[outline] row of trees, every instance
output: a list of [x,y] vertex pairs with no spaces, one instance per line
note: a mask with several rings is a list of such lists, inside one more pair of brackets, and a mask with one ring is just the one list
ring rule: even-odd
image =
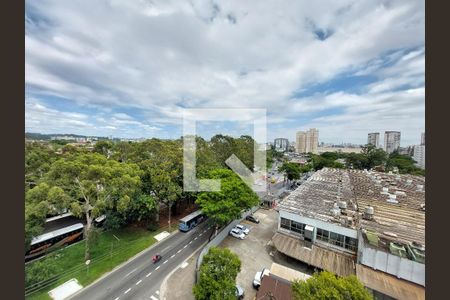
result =
[[[338,168],[370,169],[375,168],[381,171],[392,171],[396,167],[401,174],[425,175],[425,170],[419,168],[414,164],[416,163],[410,156],[400,154],[396,151],[388,155],[384,150],[369,144],[363,147],[361,153],[325,152],[319,155],[311,153],[308,154],[309,157],[307,166],[297,167],[293,166],[296,164],[288,163],[286,160],[280,169],[290,180],[297,179],[299,173],[300,174],[309,171],[310,169],[319,170],[325,167]],[[344,161],[338,161],[338,159],[342,159]]]
[[222,190],[218,192],[205,193],[183,192],[182,187],[183,139],[165,140],[153,139],[138,143],[100,141],[91,149],[79,146],[36,143],[27,143],[25,157],[25,187],[26,191],[25,226],[25,243],[27,248],[32,237],[42,232],[46,216],[57,214],[67,208],[74,214],[86,220],[85,237],[87,241],[85,257],[89,260],[89,242],[93,220],[102,214],[108,215],[104,225],[108,228],[116,228],[132,222],[143,221],[154,224],[158,222],[159,208],[164,207],[168,208],[169,226],[172,213],[181,202],[192,203],[198,198],[197,202],[219,226],[225,224],[238,216],[238,211],[246,209],[258,203],[258,197],[235,174],[226,168],[225,160],[233,153],[239,156],[246,166],[253,170],[253,158],[254,140],[247,135],[239,138],[217,135],[210,142],[196,136],[197,146],[197,177],[222,178]]

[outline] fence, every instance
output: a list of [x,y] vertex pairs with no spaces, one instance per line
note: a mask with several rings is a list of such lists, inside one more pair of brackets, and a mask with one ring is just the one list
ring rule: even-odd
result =
[[243,213],[240,219],[235,220],[230,223],[225,227],[210,241],[205,245],[197,259],[196,266],[196,283],[199,279],[199,272],[203,257],[209,250],[212,247],[218,246],[225,238],[228,235],[232,228],[238,224],[249,215],[254,213],[254,212],[260,208],[260,206],[258,205]]

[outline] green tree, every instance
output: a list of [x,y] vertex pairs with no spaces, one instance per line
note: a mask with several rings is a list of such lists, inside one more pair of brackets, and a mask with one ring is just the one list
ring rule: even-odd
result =
[[297,163],[293,163],[285,162],[278,168],[278,171],[284,173],[284,176],[290,181],[300,179],[300,174],[301,176],[302,171],[300,167]]
[[159,204],[165,204],[168,210],[169,228],[171,225],[172,205],[180,198],[182,191],[181,187],[182,177],[182,149],[179,141],[163,141],[155,139],[144,142],[145,148],[143,156],[147,158],[139,163],[140,167],[144,172],[142,177],[144,193],[152,196],[158,203],[157,208],[157,220],[159,220]]
[[387,155],[385,151],[381,149],[377,148],[374,145],[370,144],[366,144],[362,149],[362,154],[365,156],[366,160],[366,164],[364,168],[370,169],[376,166],[378,166],[386,164],[387,159]]
[[193,288],[193,292],[196,300],[221,300],[236,299],[236,292],[235,283],[237,275],[240,271],[241,263],[238,256],[226,248],[211,247],[208,252],[204,257],[200,269],[200,278],[197,284]]
[[69,200],[63,189],[54,186],[52,187],[44,182],[27,191],[25,197],[25,247],[27,250],[32,238],[42,233],[45,223],[46,215],[55,215],[60,213],[62,209],[68,206]]
[[25,179],[26,187],[33,187],[39,183],[43,178],[50,168],[51,164],[57,159],[57,155],[51,147],[46,144],[35,142],[31,143],[25,143]]
[[94,146],[93,152],[101,154],[109,158],[110,154],[111,155],[113,147],[113,145],[110,141],[102,140],[97,142],[96,143]]
[[220,191],[212,192],[203,192],[199,193],[196,202],[201,208],[204,213],[213,221],[216,226],[216,234],[217,232],[218,226],[222,226],[227,224],[233,220],[241,217],[242,211],[251,208],[259,203],[259,199],[252,189],[245,184],[233,171],[226,169],[218,169],[210,172],[208,178],[211,179],[220,179],[221,183]]
[[330,299],[343,300],[366,300],[373,299],[369,292],[365,288],[359,280],[354,275],[346,277],[337,277],[333,274],[326,271],[315,273],[312,277],[305,281],[298,280],[293,282],[292,285],[293,298],[296,300]]
[[85,255],[86,260],[90,258],[89,243],[89,238],[93,220],[102,214],[108,209],[112,210],[115,209],[120,212],[126,212],[129,206],[133,195],[138,192],[141,184],[140,178],[141,172],[136,164],[120,163],[114,160],[109,160],[103,155],[96,153],[73,155],[56,161],[52,166],[47,176],[48,181],[64,190],[70,198],[70,203],[69,208],[74,215],[80,216],[84,216],[86,220],[85,233],[86,244]]

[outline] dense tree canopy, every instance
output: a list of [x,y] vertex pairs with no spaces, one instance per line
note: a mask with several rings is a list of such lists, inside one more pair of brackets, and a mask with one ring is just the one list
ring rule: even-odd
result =
[[227,300],[236,299],[236,292],[235,283],[237,275],[240,271],[241,263],[238,256],[226,248],[211,247],[208,252],[204,257],[200,269],[200,279],[193,289],[196,300]]
[[295,180],[300,179],[300,178],[302,171],[301,167],[297,163],[293,163],[285,162],[278,169],[278,171],[284,173],[288,180]]
[[305,281],[294,281],[292,285],[293,297],[296,300],[309,300],[324,299],[347,300],[369,300],[373,298],[355,276],[341,277],[337,277],[333,274],[326,271],[318,273],[315,273],[312,277]]
[[205,214],[217,225],[226,225],[231,221],[240,217],[243,210],[246,210],[258,204],[259,203],[259,199],[252,189],[245,184],[233,171],[226,169],[218,169],[209,172],[208,177],[209,179],[221,179],[221,187],[220,191],[214,192],[201,192],[198,196],[196,202],[202,209]]
[[114,160],[109,160],[103,155],[96,153],[75,155],[60,159],[53,164],[47,176],[46,181],[53,185],[62,188],[70,198],[70,204],[68,206],[73,214],[79,216],[84,216],[86,220],[85,235],[86,241],[86,259],[89,259],[89,236],[93,220],[102,214],[108,209],[115,209],[120,212],[126,212],[129,208],[132,197],[139,192],[141,171],[136,164],[120,163]]

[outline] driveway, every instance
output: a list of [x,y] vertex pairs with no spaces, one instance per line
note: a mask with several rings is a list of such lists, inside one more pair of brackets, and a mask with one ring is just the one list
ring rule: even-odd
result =
[[272,255],[270,255],[273,250],[269,243],[277,228],[278,213],[273,210],[267,210],[261,209],[253,214],[260,220],[260,224],[256,224],[246,221],[241,222],[250,229],[250,232],[243,241],[230,236],[227,236],[219,246],[228,248],[239,256],[241,260],[241,271],[237,277],[237,283],[245,289],[245,299],[253,299],[256,294],[256,290],[251,286],[256,272],[264,268],[270,268],[273,261]]

